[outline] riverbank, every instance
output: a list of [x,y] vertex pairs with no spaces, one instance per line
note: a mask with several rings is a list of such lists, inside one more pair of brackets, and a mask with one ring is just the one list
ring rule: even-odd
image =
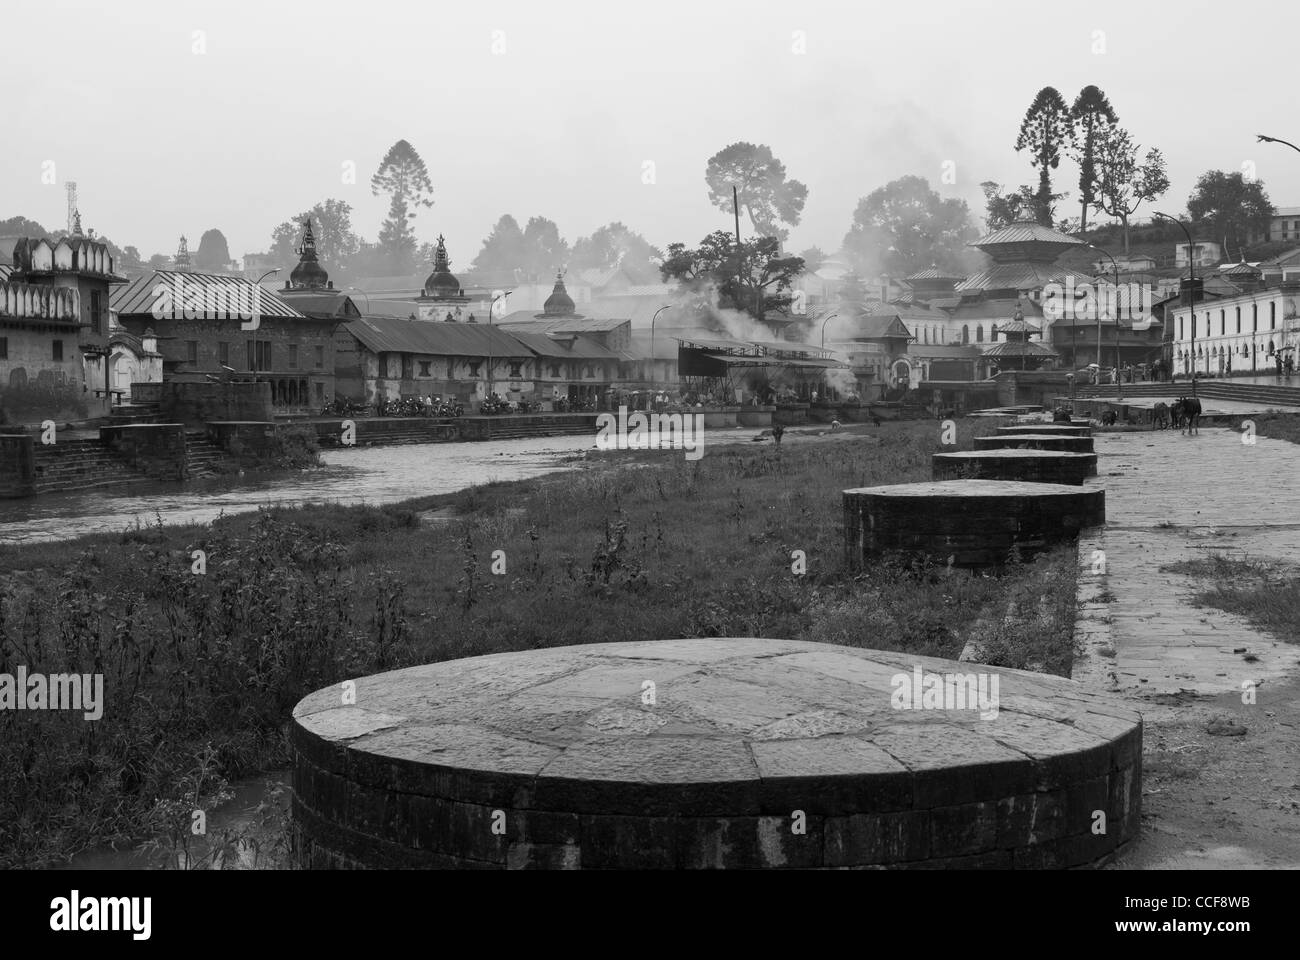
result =
[[[777,450],[770,442],[710,443],[702,460],[687,461],[680,452],[626,452],[590,458],[581,472],[498,483],[380,506],[313,505],[226,516],[206,525],[151,525],[64,541],[11,546],[0,555],[0,670],[104,673],[104,718],[88,723],[77,714],[0,711],[0,866],[43,866],[104,842],[131,843],[184,825],[195,809],[210,809],[226,782],[284,766],[283,728],[293,704],[307,692],[364,674],[444,659],[568,644],[725,636],[785,637],[956,658],[969,642],[996,651],[996,663],[1068,675],[1072,653],[1076,561],[1073,545],[992,577],[886,562],[853,579],[844,571],[841,495],[844,488],[930,479],[930,456],[941,448],[937,423],[915,422],[800,437]],[[997,426],[985,421],[959,424],[959,446]]]

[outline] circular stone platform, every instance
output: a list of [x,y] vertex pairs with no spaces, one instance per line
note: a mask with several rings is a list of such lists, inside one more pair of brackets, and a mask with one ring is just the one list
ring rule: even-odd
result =
[[1023,424],[996,428],[999,435],[1035,434],[1091,437],[1091,427],[1085,427],[1061,424],[1043,423],[1041,424]]
[[[866,867],[1066,867],[1096,862],[1138,834],[1141,790],[1141,719],[1129,707],[1058,677],[888,652],[782,640],[712,639],[572,646],[444,662],[357,679],[354,705],[340,705],[340,687],[317,691],[297,704],[290,736],[295,755],[292,835],[298,864],[307,867],[655,868]],[[948,681],[949,702],[935,706],[943,674],[973,677],[984,708],[955,700],[956,682]],[[1101,813],[1106,832],[1093,834]]]
[[1055,543],[1075,539],[1081,529],[1105,522],[1104,490],[1056,484],[986,480],[948,480],[844,490],[846,565],[852,571],[887,552],[900,551],[943,564],[950,556],[955,567],[997,566],[1007,562],[1014,544],[1024,558],[1045,550]]
[[987,436],[974,438],[975,450],[1010,449],[1016,448],[1081,453],[1094,453],[1094,439],[1090,436],[1072,436],[1056,434],[1043,434],[1021,433],[1022,434]]
[[961,451],[935,454],[932,458],[932,478],[939,481],[969,477],[976,479],[1081,485],[1087,477],[1096,473],[1096,454],[1031,449],[998,449],[994,450]]

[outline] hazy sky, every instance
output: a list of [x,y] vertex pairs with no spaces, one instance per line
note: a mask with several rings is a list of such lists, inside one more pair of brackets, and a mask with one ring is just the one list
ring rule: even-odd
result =
[[[1294,2],[1214,4],[1163,0],[1076,3],[922,0],[900,3],[667,0],[663,2],[337,2],[125,0],[4,4],[0,14],[3,137],[0,152],[0,219],[20,213],[55,229],[64,222],[64,179],[77,180],[84,223],[145,254],[174,252],[177,236],[221,228],[235,257],[267,248],[273,226],[328,196],[351,202],[357,232],[373,241],[388,204],[370,193],[369,177],[392,142],[407,138],[427,161],[436,202],[414,222],[421,241],[446,234],[454,268],[465,269],[499,215],[551,217],[569,242],[611,220],[621,220],[657,244],[695,240],[730,221],[707,200],[703,176],[708,156],[737,139],[769,144],[810,193],[790,247],[838,248],[858,199],[894,177],[914,172],[983,213],[978,182],[1035,183],[1036,174],[1013,146],[1024,111],[1042,85],[1055,85],[1069,102],[1089,82],[1101,86],[1138,142],[1165,151],[1173,187],[1159,207],[1181,212],[1197,174],[1253,162],[1276,206],[1300,205],[1300,153],[1254,142],[1259,131],[1300,143],[1291,38],[1300,22]],[[1077,168],[1064,161],[1056,184],[1072,193],[1056,213],[1076,216]],[[58,185],[41,184],[44,162],[54,161]],[[955,163],[956,184],[941,184],[944,161]],[[341,182],[348,161],[356,164],[356,183]]]

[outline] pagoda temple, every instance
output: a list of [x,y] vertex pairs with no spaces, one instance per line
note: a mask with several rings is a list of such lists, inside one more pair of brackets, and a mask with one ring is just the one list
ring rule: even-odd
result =
[[332,320],[339,321],[359,318],[362,314],[350,297],[343,291],[335,288],[326,269],[320,264],[310,217],[303,219],[303,237],[297,251],[300,258],[278,296],[305,316],[315,320]]
[[568,294],[563,280],[563,271],[557,272],[555,285],[551,294],[544,303],[542,313],[534,315],[536,319],[543,320],[582,319],[582,315],[576,313],[576,303]]
[[471,299],[465,295],[457,278],[452,274],[444,237],[440,234],[434,253],[433,270],[426,279],[420,296],[415,298],[419,305],[418,319],[430,321],[459,322],[470,322],[470,317],[466,315],[466,308]]
[[983,353],[983,358],[1001,368],[1036,369],[1053,364],[1057,356],[1056,351],[1041,343],[1032,342],[1029,337],[1042,334],[1042,328],[1025,320],[1019,304],[1011,320],[994,326],[992,330],[994,341],[1000,333],[1004,339],[987,348]]

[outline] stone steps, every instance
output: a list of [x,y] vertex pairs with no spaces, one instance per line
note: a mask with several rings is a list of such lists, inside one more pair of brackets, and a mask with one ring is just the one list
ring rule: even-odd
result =
[[221,472],[220,468],[228,459],[226,452],[203,432],[186,432],[186,461],[188,477],[193,480],[217,475]]
[[[1239,384],[1224,380],[1212,380],[1206,381],[1197,379],[1197,395],[1204,398],[1284,406],[1300,406],[1300,387],[1277,386],[1257,384]],[[1165,397],[1191,394],[1190,381],[1181,380],[1173,383],[1155,383],[1123,384],[1123,397]],[[1113,399],[1116,395],[1115,386],[1109,385],[1100,387],[1090,386],[1077,388],[1075,395],[1077,399]]]
[[119,485],[148,480],[145,476],[133,470],[120,458],[97,439],[74,438],[47,445],[36,444],[35,449],[35,489],[37,493],[67,490],[78,490]]
[[165,422],[158,403],[124,403],[113,408],[105,420],[111,425],[122,425],[142,423],[158,423]]

